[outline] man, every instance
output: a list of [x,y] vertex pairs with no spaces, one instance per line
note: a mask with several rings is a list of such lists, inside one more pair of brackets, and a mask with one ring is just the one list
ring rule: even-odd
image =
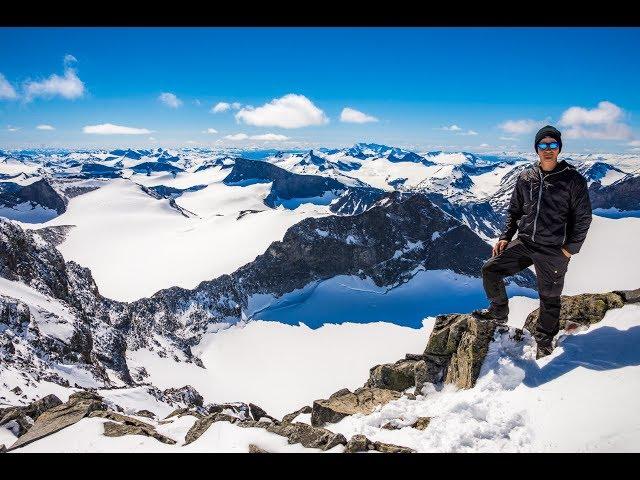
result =
[[[493,249],[492,256],[482,267],[483,285],[490,304],[488,308],[473,311],[473,316],[506,324],[509,311],[506,290],[502,279],[534,264],[540,301],[540,314],[535,333],[531,332],[537,343],[537,359],[552,353],[552,340],[559,330],[560,297],[571,256],[578,253],[586,237],[592,218],[591,202],[588,194],[587,181],[575,168],[564,160],[558,162],[557,158],[562,148],[561,134],[554,126],[547,125],[539,130],[535,137],[534,147],[540,159],[519,173],[510,201],[505,227]],[[519,236],[511,240],[517,229]]]

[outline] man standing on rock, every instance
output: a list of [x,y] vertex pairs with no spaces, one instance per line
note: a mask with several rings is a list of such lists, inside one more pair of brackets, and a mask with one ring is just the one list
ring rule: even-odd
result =
[[[482,266],[483,284],[490,306],[473,312],[477,318],[506,323],[509,311],[507,294],[503,279],[533,265],[536,271],[538,291],[540,300],[540,312],[535,332],[531,332],[537,343],[537,359],[550,354],[553,349],[552,340],[559,330],[560,297],[571,256],[579,252],[585,239],[592,220],[592,212],[586,179],[571,165],[564,160],[558,162],[557,158],[562,148],[561,133],[554,126],[547,125],[539,130],[535,137],[534,147],[539,157],[538,161],[525,168],[519,175],[510,200],[505,227],[493,249],[491,258]],[[517,229],[519,236],[511,240]]]

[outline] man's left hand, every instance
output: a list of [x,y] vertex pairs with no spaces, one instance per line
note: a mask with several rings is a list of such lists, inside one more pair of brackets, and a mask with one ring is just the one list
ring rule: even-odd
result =
[[570,253],[563,248],[561,248],[561,249],[565,256],[567,256],[569,258],[571,257],[571,253]]

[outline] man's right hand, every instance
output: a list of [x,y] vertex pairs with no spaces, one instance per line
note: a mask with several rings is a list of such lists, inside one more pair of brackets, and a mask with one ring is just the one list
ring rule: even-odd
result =
[[506,240],[499,240],[494,246],[492,250],[492,256],[495,256],[501,253],[508,244],[509,242]]

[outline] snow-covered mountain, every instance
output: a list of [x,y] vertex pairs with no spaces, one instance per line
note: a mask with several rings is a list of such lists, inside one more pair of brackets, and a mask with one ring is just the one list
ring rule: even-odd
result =
[[[262,160],[231,151],[142,149],[4,152],[0,156],[0,360],[0,443],[20,451],[85,450],[126,450],[132,441],[148,451],[246,451],[250,448],[271,451],[353,451],[364,448],[380,451],[509,451],[638,449],[640,421],[628,400],[638,390],[638,362],[633,349],[639,324],[634,290],[640,286],[634,240],[638,234],[640,187],[629,156],[584,156],[571,160],[589,181],[595,217],[581,253],[572,258],[565,283],[567,315],[582,314],[591,328],[568,338],[562,335],[552,357],[536,362],[531,336],[517,329],[535,322],[536,286],[533,266],[508,280],[507,290],[512,298],[510,329],[482,336],[482,357],[466,370],[459,366],[471,356],[454,360],[430,349],[442,326],[441,314],[463,314],[486,304],[479,271],[501,226],[517,174],[533,160],[530,154],[481,155],[464,152],[413,152],[400,148],[360,143],[350,148],[268,153]],[[586,399],[585,384],[606,382],[608,395],[622,406],[620,419],[600,407],[605,398],[589,396],[593,434],[578,438],[564,433],[575,429],[582,417],[544,416],[561,394],[567,403]],[[380,407],[334,416],[351,402]],[[47,412],[62,426],[57,434]],[[596,366],[583,372],[577,365]]]

